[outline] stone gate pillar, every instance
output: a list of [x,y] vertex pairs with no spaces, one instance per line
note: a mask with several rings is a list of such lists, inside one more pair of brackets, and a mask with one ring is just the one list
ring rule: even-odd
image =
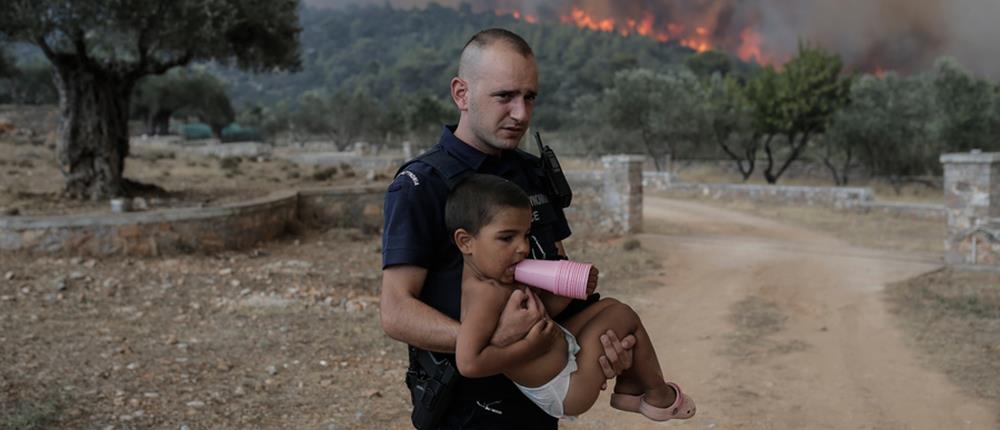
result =
[[943,154],[940,159],[944,172],[944,189],[948,214],[947,236],[945,246],[945,262],[954,265],[989,265],[1000,267],[1000,153],[982,153],[975,151],[968,153]]
[[604,172],[602,192],[602,204],[608,216],[603,222],[608,230],[616,233],[629,234],[641,232],[642,226],[642,167],[645,157],[636,155],[614,155],[602,157]]

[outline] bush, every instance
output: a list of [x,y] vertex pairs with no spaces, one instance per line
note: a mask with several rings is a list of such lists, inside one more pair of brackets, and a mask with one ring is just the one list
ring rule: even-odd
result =
[[222,142],[244,142],[249,141],[258,142],[262,141],[262,134],[256,128],[239,126],[241,125],[234,123],[222,129],[220,138]]
[[209,125],[202,123],[190,123],[182,126],[181,129],[182,134],[186,140],[208,139],[213,137],[212,130]]

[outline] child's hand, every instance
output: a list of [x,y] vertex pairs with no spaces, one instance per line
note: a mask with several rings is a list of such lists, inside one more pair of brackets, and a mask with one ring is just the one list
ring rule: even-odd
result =
[[545,309],[540,299],[529,289],[525,288],[516,290],[512,293],[500,316],[497,328],[495,330],[490,343],[498,347],[505,347],[524,338],[528,333],[545,315]]
[[552,342],[556,341],[557,337],[563,335],[562,331],[554,321],[546,317],[536,323],[529,332],[525,339],[531,342],[543,345],[548,345]]
[[595,266],[591,266],[591,267],[588,279],[587,288],[587,297],[595,292],[597,286],[599,274],[599,270]]

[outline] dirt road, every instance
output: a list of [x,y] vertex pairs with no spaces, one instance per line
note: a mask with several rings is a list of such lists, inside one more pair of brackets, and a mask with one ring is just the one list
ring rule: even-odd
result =
[[[695,203],[646,196],[644,213],[647,232],[669,231],[673,234],[646,233],[640,236],[643,245],[664,260],[664,286],[641,297],[629,298],[642,316],[654,338],[665,373],[697,398],[699,412],[693,421],[667,423],[667,427],[735,429],[994,429],[998,419],[985,403],[963,393],[939,373],[921,364],[919,356],[904,344],[882,299],[882,286],[936,269],[935,261],[853,247],[837,239],[770,220],[730,212]],[[610,410],[605,392],[595,408],[578,421],[561,426],[568,429],[637,429],[661,427],[636,415]]]

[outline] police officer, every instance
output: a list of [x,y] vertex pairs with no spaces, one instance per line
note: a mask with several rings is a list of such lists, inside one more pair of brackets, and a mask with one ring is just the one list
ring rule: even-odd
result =
[[[562,208],[552,202],[537,158],[517,149],[528,128],[538,87],[538,76],[533,51],[520,36],[503,29],[489,29],[476,34],[462,50],[458,76],[451,80],[451,95],[461,114],[457,126],[446,126],[437,145],[414,161],[404,165],[386,193],[381,302],[381,322],[386,334],[411,346],[410,376],[427,376],[426,355],[415,355],[430,351],[435,359],[452,361],[459,324],[462,259],[444,226],[444,208],[449,190],[466,175],[476,172],[501,176],[519,185],[531,197],[533,213],[531,236],[531,259],[558,259],[566,256],[561,242],[571,234]],[[449,429],[557,429],[557,421],[536,407],[503,375],[478,379],[456,378],[450,402],[442,406],[447,409],[435,427]],[[546,311],[536,293],[515,291],[504,309],[492,343],[502,347],[518,340],[545,341],[526,337],[532,326],[544,317]],[[603,339],[606,353],[600,360],[609,379],[631,366],[634,336],[619,340],[611,331]],[[559,322],[594,301],[559,299]],[[441,386],[423,387],[408,379],[415,403],[422,404],[419,396],[444,390]]]

